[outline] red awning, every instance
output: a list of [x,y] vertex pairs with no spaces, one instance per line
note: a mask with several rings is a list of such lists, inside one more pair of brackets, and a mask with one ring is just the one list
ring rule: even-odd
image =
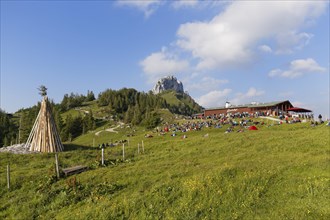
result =
[[287,111],[300,112],[313,112],[310,110],[302,108],[294,107],[292,108],[288,108]]

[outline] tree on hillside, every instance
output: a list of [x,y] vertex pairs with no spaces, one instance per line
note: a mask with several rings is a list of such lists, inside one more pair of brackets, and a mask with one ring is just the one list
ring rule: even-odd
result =
[[90,130],[94,130],[96,127],[95,119],[94,119],[92,111],[83,116],[80,113],[78,116],[74,117],[70,114],[67,115],[63,128],[61,132],[61,140],[64,141],[70,141],[74,138],[78,137],[79,135],[87,133]]
[[9,136],[9,131],[8,127],[10,126],[10,121],[8,116],[5,112],[0,109],[0,147],[7,145],[8,140]]
[[159,108],[166,108],[167,104],[164,98],[155,95],[151,93],[138,92],[134,89],[124,88],[117,91],[109,89],[99,94],[98,101],[98,106],[106,106],[114,111],[119,119],[123,118],[126,123],[131,123],[135,125],[140,124],[145,117],[147,107],[150,108],[150,111]]
[[129,106],[125,114],[124,118],[124,122],[127,123],[131,123],[132,120],[134,115],[134,111],[133,107]]
[[135,105],[133,112],[133,117],[131,121],[131,122],[133,125],[137,125],[141,123],[142,119],[142,114],[140,110],[138,105]]
[[71,135],[72,137],[72,134],[70,134],[70,128],[72,127],[73,119],[71,114],[68,114],[65,119],[65,123],[63,128],[60,134],[61,138],[62,141],[66,141],[69,140],[69,136]]
[[66,94],[64,96],[61,103],[60,104],[61,109],[63,112],[76,107],[81,106],[86,99],[86,97],[82,95],[71,93],[70,95]]
[[96,126],[96,125],[93,115],[92,111],[91,111],[85,115],[83,119],[83,129],[82,131],[84,135],[87,131],[91,130],[94,130]]
[[157,113],[153,111],[152,113],[149,108],[147,108],[144,115],[145,116],[142,122],[143,125],[146,126],[147,129],[152,129],[159,125],[160,121],[161,123],[161,119],[160,117],[158,113],[157,115]]
[[86,101],[94,101],[95,100],[95,96],[93,92],[94,91],[90,91],[88,90],[87,92]]
[[54,117],[55,122],[57,129],[58,133],[61,133],[61,129],[62,130],[64,125],[63,122],[63,121],[60,110],[55,108],[53,108],[53,112],[52,110]]

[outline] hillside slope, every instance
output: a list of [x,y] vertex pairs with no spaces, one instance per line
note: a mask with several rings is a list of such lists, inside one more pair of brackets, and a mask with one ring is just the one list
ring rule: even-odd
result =
[[168,90],[161,93],[159,95],[166,100],[166,101],[170,106],[170,110],[175,113],[181,113],[187,115],[191,115],[193,114],[202,112],[202,108],[199,104],[195,102],[195,100],[188,95],[184,93],[178,93],[172,90]]
[[[56,125],[61,135],[61,139],[65,141],[76,137],[87,132],[111,123],[111,121],[121,121],[135,125],[143,125],[150,129],[162,123],[171,122],[175,115],[191,116],[193,114],[201,112],[202,108],[188,95],[184,93],[177,93],[171,90],[168,90],[156,95],[151,92],[148,93],[140,92],[132,88],[123,88],[119,90],[108,89],[100,93],[96,100],[93,92],[88,92],[86,96],[72,93],[70,94],[65,94],[61,103],[56,104],[51,100],[51,104]],[[0,111],[1,127],[5,127],[0,130],[0,147],[11,145],[17,143],[24,143],[28,137],[40,108],[40,102],[39,104],[29,108],[19,110],[12,117],[8,117],[6,113]]]
[[[217,128],[204,127],[201,131],[192,131],[178,134],[174,138],[168,133],[164,135],[153,134],[154,138],[145,138],[146,131],[141,127],[132,128],[124,126],[116,129],[119,133],[102,132],[97,137],[91,133],[66,146],[66,151],[59,154],[60,166],[67,167],[82,164],[90,167],[90,171],[58,180],[54,177],[54,154],[15,155],[0,153],[0,176],[5,177],[5,167],[9,162],[11,166],[11,191],[6,189],[6,178],[0,178],[0,219],[7,219],[126,219],[297,219],[328,219],[330,215],[330,204],[328,187],[330,182],[329,168],[329,127],[323,126],[311,127],[307,124],[284,125],[275,126],[259,125],[259,131],[224,133],[227,127]],[[125,161],[122,160],[122,144],[105,150],[105,167],[100,166],[101,150],[92,146],[93,138],[97,144],[110,140],[117,141],[129,138],[129,145],[125,145]],[[182,140],[183,134],[188,137]],[[127,138],[128,133],[134,134]],[[138,155],[138,143],[140,147]]]

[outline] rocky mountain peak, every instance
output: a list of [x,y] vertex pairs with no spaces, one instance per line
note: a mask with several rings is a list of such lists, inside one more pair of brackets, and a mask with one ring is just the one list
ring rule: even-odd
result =
[[161,78],[155,85],[152,91],[154,94],[158,94],[164,91],[171,90],[173,90],[177,92],[178,93],[184,93],[183,85],[176,77],[172,76],[166,76],[168,77]]

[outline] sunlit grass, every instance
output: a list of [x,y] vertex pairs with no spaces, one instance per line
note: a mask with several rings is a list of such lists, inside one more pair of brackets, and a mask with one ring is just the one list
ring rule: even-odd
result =
[[[329,126],[310,127],[308,123],[291,125],[258,126],[259,131],[252,131],[225,133],[226,128],[204,128],[200,131],[192,131],[172,137],[168,134],[160,136],[141,127],[135,128],[122,127],[116,130],[120,133],[102,132],[97,137],[94,131],[76,139],[71,143],[66,144],[66,151],[59,154],[60,163],[63,168],[80,164],[88,166],[89,170],[80,174],[58,180],[54,177],[54,154],[15,155],[0,153],[0,219],[49,219],[53,218],[64,219],[213,219],[328,219],[330,215],[330,202],[329,186],[330,182],[329,143]],[[97,146],[102,143],[129,139],[125,146],[125,161],[122,160],[122,144],[105,149],[105,167],[100,165],[101,151]],[[6,166],[9,162],[11,166],[12,187],[9,192],[6,188]],[[144,138],[145,133],[152,133],[154,138]],[[183,134],[187,135],[187,139],[182,139]],[[135,135],[127,138],[127,133]],[[144,144],[144,152],[142,152],[142,140]],[[140,154],[138,154],[138,144],[140,144]],[[95,144],[93,148],[93,137]]]

